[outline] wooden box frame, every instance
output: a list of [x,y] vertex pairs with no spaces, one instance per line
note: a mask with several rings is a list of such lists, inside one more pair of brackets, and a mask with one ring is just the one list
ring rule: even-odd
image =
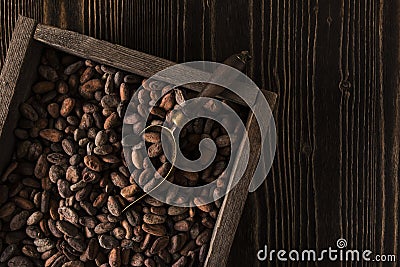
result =
[[[29,95],[32,84],[36,77],[36,70],[40,62],[41,49],[46,45],[68,53],[104,64],[145,77],[149,77],[158,72],[176,63],[140,52],[73,32],[41,24],[29,18],[20,16],[16,24],[12,39],[0,77],[0,147],[4,156],[0,162],[0,174],[4,171],[6,164],[10,161],[15,143],[13,132],[16,127],[19,115],[18,107]],[[259,158],[260,150],[260,142],[259,129],[254,115],[249,113],[246,125],[251,142],[250,147],[250,158],[247,168],[243,177],[238,183],[225,197],[214,228],[209,250],[205,264],[206,267],[225,266],[228,259],[229,253],[245,202],[248,192],[248,188]],[[261,89],[257,94],[264,94],[272,109],[275,104],[277,95]],[[243,104],[242,100],[232,93],[226,92],[219,98]],[[187,88],[196,91],[200,91],[203,85],[188,85]],[[251,95],[254,104],[258,95]],[[200,71],[195,75],[209,75]],[[191,72],[183,72],[182,75],[191,75]],[[262,110],[263,107],[253,107]]]

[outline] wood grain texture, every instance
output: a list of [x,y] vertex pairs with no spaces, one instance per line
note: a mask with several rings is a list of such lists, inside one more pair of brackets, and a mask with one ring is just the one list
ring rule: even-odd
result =
[[[73,30],[177,62],[202,59],[219,61],[240,50],[249,49],[254,58],[247,72],[260,87],[279,93],[279,105],[275,115],[278,132],[278,145],[274,165],[264,186],[255,193],[249,195],[235,239],[228,266],[256,266],[267,265],[256,260],[256,252],[266,244],[273,249],[315,248],[334,247],[339,236],[347,239],[349,248],[370,249],[376,253],[399,254],[399,117],[399,65],[400,61],[399,40],[399,2],[392,0],[341,0],[337,1],[305,0],[301,1],[281,0],[220,0],[189,1],[185,0],[38,0],[34,1],[2,0],[1,5],[1,59],[3,60],[18,11],[41,21]],[[378,264],[362,262],[359,266],[374,266]],[[381,266],[396,266],[387,263]]]

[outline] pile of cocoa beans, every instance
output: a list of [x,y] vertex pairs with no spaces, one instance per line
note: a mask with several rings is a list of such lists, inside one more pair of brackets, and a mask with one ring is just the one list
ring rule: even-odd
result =
[[[212,233],[222,199],[203,206],[200,198],[198,207],[191,208],[170,206],[147,195],[123,213],[125,207],[143,194],[135,179],[154,185],[154,175],[149,168],[152,163],[163,177],[173,166],[166,158],[160,146],[160,133],[155,130],[144,133],[150,159],[133,151],[130,160],[137,169],[131,174],[124,157],[122,141],[122,124],[127,106],[132,105],[137,112],[126,118],[138,134],[146,126],[135,122],[135,116],[141,116],[144,109],[152,106],[149,124],[159,124],[170,119],[171,110],[186,99],[184,89],[173,89],[156,104],[154,99],[162,96],[168,86],[160,82],[148,83],[140,77],[89,60],[85,60],[50,49],[45,49],[38,70],[38,80],[33,84],[30,97],[19,107],[20,117],[14,132],[17,140],[12,162],[0,177],[0,266],[44,266],[49,267],[112,266],[202,266],[206,258]],[[191,173],[175,170],[168,180],[180,185],[193,186],[210,183],[223,171],[230,155],[229,139],[221,126],[209,119],[198,119],[184,128],[181,141],[186,155],[196,155],[197,146],[202,138],[209,137],[215,140],[218,145],[218,154],[214,164],[200,173]],[[143,84],[145,90],[130,102],[133,94]],[[219,187],[226,187],[226,180],[221,181]]]

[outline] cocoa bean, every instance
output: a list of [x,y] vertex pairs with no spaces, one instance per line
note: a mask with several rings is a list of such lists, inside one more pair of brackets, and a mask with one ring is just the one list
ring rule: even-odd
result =
[[35,166],[34,173],[35,177],[40,178],[38,179],[44,178],[47,174],[48,168],[48,164],[47,159],[45,154],[42,154],[39,158]]
[[154,225],[146,224],[146,223],[142,225],[142,227],[143,231],[152,235],[157,236],[165,236],[166,234],[166,230],[165,226],[161,224]]
[[97,79],[93,79],[88,81],[82,85],[82,90],[86,93],[94,93],[95,91],[100,90],[103,86],[103,84],[101,80]]
[[167,247],[169,243],[169,237],[165,236],[164,237],[160,237],[156,239],[150,249],[150,253],[152,254],[156,254],[158,253]]
[[120,248],[114,248],[110,251],[109,256],[109,263],[110,267],[120,267],[121,265],[121,252]]
[[76,72],[82,67],[83,67],[84,63],[83,61],[79,61],[77,62],[76,62],[66,67],[64,71],[64,74],[69,76],[70,75],[71,75]]
[[112,112],[107,118],[104,123],[104,129],[110,129],[118,126],[121,125],[121,122],[117,113],[116,112]]
[[10,229],[11,231],[15,231],[20,229],[25,226],[27,220],[30,214],[28,211],[21,211],[21,212],[15,215],[10,222]]
[[111,249],[116,248],[119,244],[117,240],[113,237],[108,235],[100,235],[99,239],[99,243],[101,247],[107,249]]
[[27,219],[27,225],[33,225],[37,224],[41,219],[42,221],[42,219],[44,215],[40,211],[36,211],[30,215]]
[[165,216],[163,216],[152,214],[148,213],[150,214],[145,214],[143,217],[143,221],[148,224],[152,225],[157,224],[162,224],[164,223],[166,219]]
[[74,210],[68,207],[60,207],[59,209],[58,207],[58,212],[62,219],[75,225],[78,223],[79,216],[78,215]]
[[49,170],[48,174],[51,181],[51,182],[56,183],[59,179],[63,179],[64,178],[66,174],[64,169],[60,166],[56,165],[52,165]]
[[33,121],[37,121],[38,119],[38,115],[34,108],[30,105],[26,103],[22,103],[20,106],[20,112],[22,116],[29,120]]
[[60,108],[58,104],[56,103],[52,103],[47,106],[47,110],[49,114],[52,118],[57,119],[60,115]]
[[182,207],[172,206],[168,208],[168,215],[174,216],[183,214],[184,213],[188,211],[188,208],[186,207]]
[[21,256],[16,256],[12,258],[8,261],[8,266],[11,267],[22,267],[20,266],[28,267],[32,267],[34,266],[32,262],[27,257]]
[[108,199],[107,205],[108,209],[112,215],[116,216],[120,216],[121,214],[121,208],[119,203],[114,196],[109,196]]
[[89,155],[84,157],[84,162],[87,167],[92,170],[97,172],[101,172],[102,168],[102,165],[100,161],[96,156],[92,155]]
[[51,91],[55,89],[55,83],[50,81],[42,81],[37,83],[33,86],[32,91],[37,94],[44,94]]
[[136,193],[140,191],[140,188],[135,184],[128,186],[124,188],[122,188],[120,193],[123,197],[127,199],[128,198],[133,197]]
[[56,129],[44,129],[39,132],[40,137],[51,142],[55,142],[56,143],[61,141],[63,136],[62,132]]
[[152,158],[159,156],[163,153],[162,146],[162,144],[160,143],[154,143],[156,144],[152,144],[148,149],[148,155],[151,159]]
[[56,224],[56,228],[60,231],[65,235],[70,237],[74,237],[74,236],[78,235],[78,228],[77,228],[72,224],[66,221],[57,221]]
[[156,132],[148,132],[143,134],[144,138],[144,139],[146,142],[153,143],[159,143],[161,140],[161,134]]
[[57,81],[59,77],[57,71],[53,68],[49,66],[41,65],[40,64],[38,71],[41,76],[47,80],[53,82]]

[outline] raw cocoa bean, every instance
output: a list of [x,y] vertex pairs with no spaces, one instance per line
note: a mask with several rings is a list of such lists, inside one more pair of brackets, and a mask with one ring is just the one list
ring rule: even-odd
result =
[[93,152],[97,155],[104,156],[109,154],[113,152],[113,147],[110,145],[101,145],[103,146],[99,146],[95,147]]
[[121,252],[120,248],[114,248],[110,251],[109,256],[109,263],[110,267],[120,267],[121,265]]
[[26,223],[30,226],[30,225],[34,225],[38,223],[43,217],[45,215],[39,211],[35,211],[35,212],[31,214],[28,218]]
[[120,193],[123,197],[127,199],[128,198],[133,197],[136,193],[140,191],[140,188],[135,184],[128,186],[124,188],[122,188]]
[[39,158],[35,166],[34,173],[35,177],[40,178],[38,179],[44,178],[47,174],[48,168],[48,164],[47,159],[45,154],[42,154]]
[[107,201],[108,196],[106,192],[99,194],[96,199],[95,199],[93,203],[93,207],[98,208],[102,207]]
[[116,112],[112,112],[107,118],[104,123],[104,129],[110,129],[118,126],[121,125],[121,122],[117,113]]
[[210,229],[207,229],[205,230],[197,236],[196,240],[196,244],[199,246],[201,246],[210,241],[212,232],[211,231]]
[[77,150],[77,146],[76,145],[72,140],[68,139],[64,139],[63,141],[62,139],[62,146],[64,151],[67,155],[71,156],[75,154]]
[[160,107],[167,111],[173,109],[173,108],[175,104],[175,97],[173,93],[174,92],[171,92],[167,94],[162,98],[160,105]]
[[31,238],[35,239],[36,238],[43,238],[44,236],[43,232],[41,230],[38,226],[27,226],[25,230],[26,235]]
[[64,71],[64,74],[69,76],[70,75],[71,75],[76,72],[82,67],[83,67],[84,63],[83,61],[79,61],[77,62],[76,62],[66,67]]
[[110,174],[111,180],[115,186],[122,188],[124,188],[128,186],[129,184],[129,182],[127,178],[120,173],[118,172],[113,172]]
[[55,83],[50,81],[42,81],[37,83],[33,86],[32,91],[37,94],[44,94],[51,91],[55,89]]
[[21,212],[15,215],[10,222],[10,229],[11,231],[15,231],[20,229],[25,226],[27,220],[30,214],[28,211],[21,211]]
[[188,211],[188,208],[186,207],[182,207],[172,206],[168,208],[168,215],[174,216],[183,214],[184,213]]
[[37,121],[38,119],[38,115],[34,108],[30,105],[26,103],[22,103],[20,106],[20,112],[22,116],[29,120],[33,121]]
[[168,247],[170,253],[173,254],[177,252],[182,249],[185,244],[187,240],[187,235],[182,233],[176,235],[171,237],[171,239],[170,243],[169,248]]
[[12,258],[8,261],[8,266],[11,267],[22,267],[20,266],[28,267],[32,267],[34,266],[32,262],[27,257],[21,256],[16,256]]
[[166,220],[165,216],[162,216],[154,214],[148,213],[150,214],[145,214],[143,217],[143,221],[148,224],[152,225],[157,224],[163,224],[165,221]]
[[169,237],[165,236],[164,237],[160,237],[156,239],[150,249],[150,253],[152,254],[156,254],[158,253],[167,247],[169,243]]
[[131,267],[132,266],[138,267],[143,266],[144,262],[144,260],[145,260],[143,255],[139,253],[135,253],[132,257],[130,263]]
[[86,249],[85,243],[83,239],[84,238],[68,237],[67,236],[66,240],[69,245],[74,249],[79,252],[84,252]]
[[131,74],[127,75],[125,75],[124,80],[125,83],[134,84],[142,83],[140,82],[142,81],[141,78],[139,76]]
[[14,197],[14,203],[19,207],[22,209],[27,210],[31,210],[35,207],[33,203],[29,200],[25,198],[17,196],[18,197]]
[[75,261],[70,261],[66,262],[61,266],[63,267],[84,267],[84,263],[81,261],[73,260]]
[[161,134],[156,132],[148,132],[143,134],[144,138],[144,139],[146,142],[153,143],[159,143],[161,140]]
[[65,175],[65,170],[60,166],[56,165],[52,165],[49,170],[48,174],[51,181],[51,182],[56,183],[59,179],[63,179],[64,178],[66,174]]
[[174,267],[182,267],[186,266],[187,260],[188,259],[184,256],[182,256],[171,266]]
[[212,208],[211,204],[204,204],[204,200],[203,200],[200,198],[196,197],[195,199],[194,197],[194,204],[201,210],[205,212],[210,212]]
[[115,228],[115,223],[105,222],[103,223],[101,223],[97,225],[96,226],[94,229],[95,233],[98,234],[102,234],[106,233],[110,231]]
[[40,64],[38,71],[41,76],[47,80],[53,82],[57,81],[59,77],[57,71],[53,68],[49,66],[41,65]]
[[157,236],[165,236],[166,234],[166,230],[165,226],[161,224],[154,225],[146,224],[146,223],[142,225],[142,227],[143,231],[152,235]]
[[77,228],[72,224],[66,221],[57,221],[56,224],[56,228],[60,231],[67,236],[72,237],[78,235],[78,228]]
[[49,114],[52,118],[57,119],[60,115],[60,108],[58,104],[56,103],[52,103],[47,106],[47,110]]
[[76,100],[72,98],[66,98],[62,103],[60,111],[60,115],[64,117],[66,117],[71,113],[75,106]]
[[62,132],[56,129],[44,129],[39,132],[40,137],[51,142],[55,142],[56,143],[61,141],[63,136]]
[[97,240],[93,238],[89,240],[89,242],[85,253],[89,261],[90,260],[94,260],[98,253],[99,248],[99,244]]
[[160,143],[155,143],[151,145],[148,149],[148,155],[151,159],[152,158],[159,156],[163,153],[162,146],[162,144]]
[[119,203],[114,196],[109,196],[108,199],[107,205],[108,209],[112,215],[117,216],[117,217],[121,215],[121,208]]
[[102,168],[102,165],[100,161],[96,156],[92,155],[89,155],[84,157],[84,162],[87,167],[92,170],[97,172],[101,172]]
[[107,249],[111,249],[116,248],[119,244],[117,240],[113,237],[108,235],[100,235],[99,239],[99,243],[101,247]]
[[24,245],[21,250],[22,253],[28,257],[32,258],[39,259],[41,255],[33,245]]
[[82,85],[82,90],[87,93],[93,93],[98,90],[100,90],[103,86],[103,84],[101,80],[97,79],[93,79],[88,81]]
[[182,220],[177,222],[174,224],[174,229],[178,231],[185,232],[189,231],[190,227],[190,223],[186,220]]
[[59,209],[58,207],[58,212],[62,219],[75,225],[78,223],[79,216],[78,215],[74,210],[68,207],[60,207]]
[[57,88],[57,92],[60,94],[63,94],[64,95],[68,93],[69,91],[68,84],[64,81],[60,81],[58,84]]
[[60,165],[58,166],[62,166],[66,164],[67,164],[67,159],[64,154],[58,153],[51,153],[47,155],[47,161],[48,161],[53,164]]

